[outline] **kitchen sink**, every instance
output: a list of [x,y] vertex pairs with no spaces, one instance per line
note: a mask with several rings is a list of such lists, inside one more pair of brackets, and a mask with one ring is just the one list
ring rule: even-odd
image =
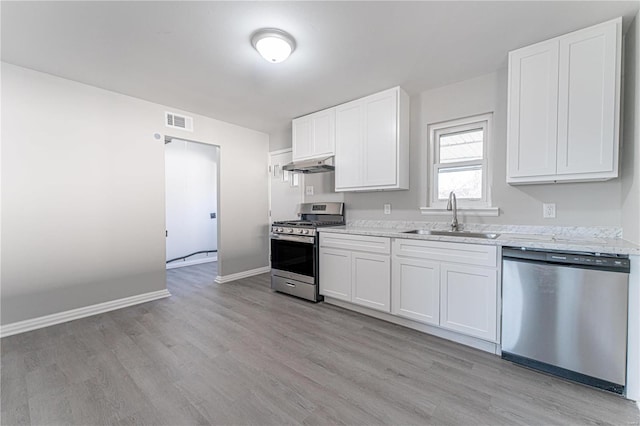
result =
[[486,233],[466,231],[457,231],[435,230],[419,230],[405,231],[402,233],[423,235],[446,236],[456,236],[460,237],[473,238],[494,239],[498,238],[500,234],[494,233]]

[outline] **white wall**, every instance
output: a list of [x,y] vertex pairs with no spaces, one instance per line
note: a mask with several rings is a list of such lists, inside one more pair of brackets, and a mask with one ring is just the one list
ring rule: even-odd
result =
[[291,148],[292,142],[292,127],[290,122],[287,126],[279,131],[270,134],[270,146],[269,150],[272,152],[277,151],[288,148]]
[[[490,147],[489,159],[493,174],[490,178],[493,205],[500,208],[500,215],[496,217],[463,217],[463,222],[507,224],[596,226],[622,226],[621,213],[622,200],[620,179],[603,182],[511,186],[506,183],[506,120],[507,98],[507,69],[502,69],[493,73],[424,92],[411,98],[410,190],[406,191],[374,192],[370,193],[333,193],[333,178],[328,174],[315,176],[305,181],[307,185],[314,184],[315,197],[305,197],[306,201],[327,200],[345,201],[348,220],[362,219],[429,221],[446,221],[450,219],[450,214],[434,215],[422,215],[418,208],[426,205],[426,172],[424,148],[427,142],[427,124],[489,112],[494,112],[494,138]],[[554,219],[542,219],[542,202],[556,203],[558,216]],[[392,203],[392,215],[383,215],[384,203]],[[638,215],[638,209],[630,206],[630,214]],[[622,168],[632,169],[625,161]]]
[[640,244],[640,99],[640,32],[638,28],[640,24],[640,12],[630,27],[625,38],[624,94],[623,115],[622,158],[622,217],[623,235],[625,239]]
[[[217,250],[217,218],[211,218],[212,213],[217,214],[217,180],[218,147],[213,145],[185,141],[173,138],[170,143],[165,143],[165,195],[167,236],[166,241],[166,261],[201,251]],[[170,266],[184,266],[207,259],[216,259],[216,254],[203,253],[194,255],[186,259],[172,262]]]
[[194,114],[194,132],[166,129],[164,125],[164,111],[181,111],[8,64],[2,63],[2,173],[1,324],[5,324],[165,288],[164,141],[153,138],[155,132],[220,145],[220,241],[219,275],[225,275],[268,266],[267,174],[266,163],[269,141],[266,134]]

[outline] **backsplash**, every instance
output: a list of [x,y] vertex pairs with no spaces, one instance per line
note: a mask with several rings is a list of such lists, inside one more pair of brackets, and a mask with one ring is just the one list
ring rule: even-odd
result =
[[[622,228],[618,227],[596,227],[550,226],[509,225],[491,224],[461,223],[458,228],[461,230],[477,232],[500,233],[542,235],[549,235],[562,237],[583,238],[622,238]],[[394,229],[422,229],[445,230],[451,229],[449,222],[398,221],[382,220],[356,220],[347,222],[348,227],[363,228]]]

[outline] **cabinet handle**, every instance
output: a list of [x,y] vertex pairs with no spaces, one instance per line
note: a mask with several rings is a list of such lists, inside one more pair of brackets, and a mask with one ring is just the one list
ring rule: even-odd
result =
[[287,286],[292,287],[294,287],[295,289],[296,285],[297,284],[292,283],[287,281],[288,282],[285,282]]

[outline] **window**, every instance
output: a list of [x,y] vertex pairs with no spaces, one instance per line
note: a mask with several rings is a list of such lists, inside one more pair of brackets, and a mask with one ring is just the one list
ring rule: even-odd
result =
[[429,125],[429,143],[431,179],[428,183],[430,206],[434,208],[445,208],[450,192],[454,192],[460,206],[465,207],[486,207],[490,205],[490,200],[488,192],[488,165],[487,156],[490,132],[491,114],[471,117]]

